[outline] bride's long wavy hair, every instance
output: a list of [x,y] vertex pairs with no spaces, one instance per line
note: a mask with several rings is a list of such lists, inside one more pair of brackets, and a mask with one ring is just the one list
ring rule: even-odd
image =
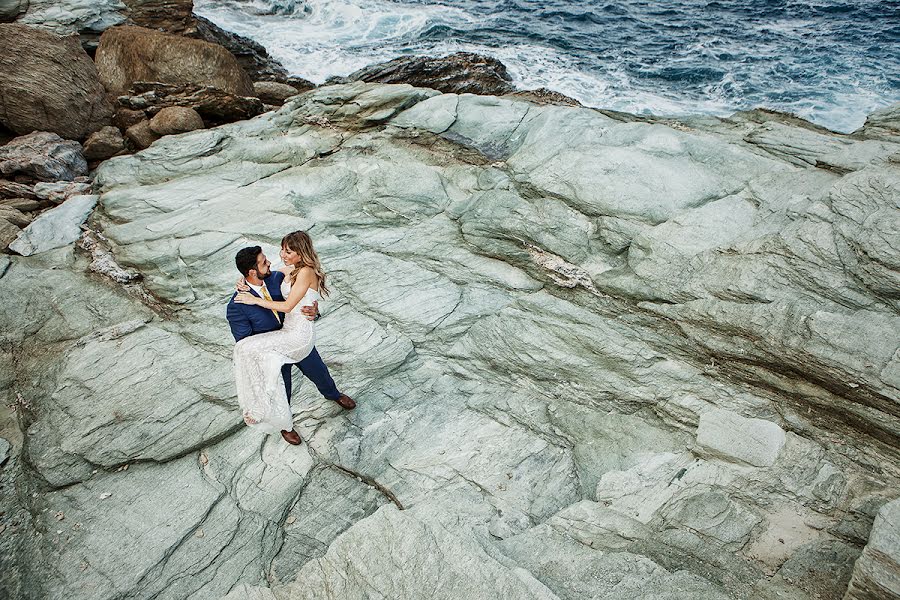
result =
[[292,286],[301,267],[309,267],[313,269],[318,280],[319,292],[323,297],[329,295],[329,290],[326,285],[326,275],[323,269],[319,258],[313,246],[310,236],[304,231],[295,231],[284,236],[281,242],[281,247],[293,251],[299,255],[300,261],[295,265],[293,270],[290,275],[290,282]]

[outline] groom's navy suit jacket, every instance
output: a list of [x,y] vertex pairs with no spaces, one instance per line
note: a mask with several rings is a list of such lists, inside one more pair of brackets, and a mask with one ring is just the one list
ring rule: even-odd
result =
[[[281,329],[285,314],[280,313],[277,319],[272,310],[254,305],[235,303],[234,298],[238,293],[234,293],[227,306],[227,319],[236,342],[248,336]],[[303,360],[295,364],[305,376],[314,383],[322,395],[331,400],[337,399],[340,394],[326,366],[314,347],[310,354]],[[274,301],[284,301],[281,291],[284,274],[274,270],[265,280],[266,288]],[[291,397],[291,364],[287,364],[281,369],[289,402]],[[259,296],[251,289],[250,293]]]

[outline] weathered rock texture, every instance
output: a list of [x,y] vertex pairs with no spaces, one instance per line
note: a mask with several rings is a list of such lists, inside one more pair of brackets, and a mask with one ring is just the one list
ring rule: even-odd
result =
[[87,41],[91,40],[96,41],[96,37],[108,28],[123,23],[127,18],[125,4],[119,0],[29,0],[26,13],[19,18],[20,23],[42,28],[64,36],[80,33]]
[[229,52],[219,45],[139,27],[123,26],[108,29],[101,37],[95,58],[101,81],[111,93],[121,94],[129,90],[135,81],[148,81],[176,84],[208,85],[236,95],[248,96],[253,94],[252,81]]
[[61,181],[71,181],[77,177],[86,175],[88,171],[81,145],[77,141],[64,140],[56,134],[47,132],[35,132],[14,139],[0,148],[0,175],[7,177],[20,177],[25,179],[52,182]]
[[[18,478],[15,494],[0,495],[5,524],[18,519],[16,534],[4,536],[0,581],[8,591],[46,598],[368,598],[841,599],[880,508],[899,494],[898,326],[898,139],[830,134],[769,113],[672,121],[610,117],[593,110],[387,85],[354,84],[316,89],[250,121],[160,139],[146,151],[105,161],[94,180],[100,199],[82,245],[1,260],[0,314],[2,385],[24,428],[22,449],[1,474]],[[273,255],[280,236],[294,229],[310,230],[334,286],[317,327],[319,351],[359,408],[346,414],[304,382],[293,398],[297,428],[307,442],[296,448],[243,427],[235,402],[225,304],[234,282],[233,253],[259,242]]]
[[851,582],[844,600],[886,600],[900,597],[900,499],[891,502],[882,507],[875,520],[869,541],[856,563]]
[[[221,124],[250,118],[261,114],[265,109],[262,101],[255,97],[235,95],[210,86],[182,85],[173,85],[151,82],[138,82],[131,88],[134,95],[118,97],[119,103],[125,110],[133,111],[130,116],[152,116],[165,108],[174,106],[190,108],[196,111],[206,121],[213,124]],[[120,112],[116,114],[125,116]]]
[[79,140],[110,123],[113,108],[100,81],[96,66],[80,45],[77,38],[65,37],[17,23],[0,24],[0,124],[19,135],[37,131],[50,131],[68,139]]
[[494,58],[467,52],[459,52],[442,57],[405,56],[384,63],[368,66],[351,74],[348,78],[355,81],[390,83],[404,83],[416,86],[427,87],[449,93],[465,93],[501,95],[515,91],[511,78],[502,62]]

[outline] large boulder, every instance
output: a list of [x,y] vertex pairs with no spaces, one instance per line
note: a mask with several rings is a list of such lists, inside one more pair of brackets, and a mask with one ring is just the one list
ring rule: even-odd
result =
[[466,52],[459,52],[443,57],[405,56],[386,62],[366,67],[351,74],[348,79],[356,81],[388,83],[405,83],[418,87],[428,87],[447,93],[464,93],[500,95],[515,91],[511,78],[502,62],[494,58]]
[[19,24],[0,24],[0,124],[21,135],[35,131],[51,131],[65,138],[79,140],[109,123],[113,108],[100,81],[95,65],[75,37],[61,37],[55,34]]
[[215,87],[232,94],[247,96],[253,95],[252,81],[229,52],[219,45],[133,26],[120,26],[108,30],[102,35],[95,59],[101,80],[110,92],[120,94],[127,92],[135,81],[151,81],[172,84],[189,84]]
[[63,139],[55,133],[43,132],[36,132],[18,137],[0,148],[0,173],[4,176],[19,176],[40,181],[71,181],[80,176],[86,175],[88,171],[87,163],[82,153],[82,146],[77,142]]

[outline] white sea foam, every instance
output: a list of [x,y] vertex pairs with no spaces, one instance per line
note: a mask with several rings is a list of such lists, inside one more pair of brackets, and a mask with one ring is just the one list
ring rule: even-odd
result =
[[[767,71],[739,61],[718,60],[720,56],[738,57],[751,55],[770,64],[789,64],[798,58],[783,54],[785,37],[795,41],[822,24],[810,19],[780,19],[752,25],[758,32],[759,42],[749,49],[727,36],[713,35],[693,41],[668,59],[668,64],[690,69],[700,59],[723,73],[719,81],[671,86],[652,78],[635,79],[632,53],[630,70],[624,66],[626,58],[604,55],[591,64],[589,55],[574,61],[572,55],[539,41],[496,46],[472,43],[462,39],[429,39],[428,32],[437,25],[464,32],[478,28],[482,18],[461,8],[425,3],[393,2],[389,0],[194,0],[195,11],[227,29],[258,41],[292,73],[320,84],[331,76],[346,76],[360,68],[407,54],[440,56],[457,51],[469,51],[496,57],[506,64],[517,86],[524,89],[545,87],[573,97],[585,105],[634,113],[677,116],[692,114],[726,115],[759,105],[791,112],[839,131],[852,131],[861,125],[867,113],[885,105],[889,99],[868,87],[854,85],[852,72],[823,79],[822,88],[795,90],[789,77],[783,81],[784,90],[775,89]],[[652,70],[654,57],[645,55],[646,66]]]

